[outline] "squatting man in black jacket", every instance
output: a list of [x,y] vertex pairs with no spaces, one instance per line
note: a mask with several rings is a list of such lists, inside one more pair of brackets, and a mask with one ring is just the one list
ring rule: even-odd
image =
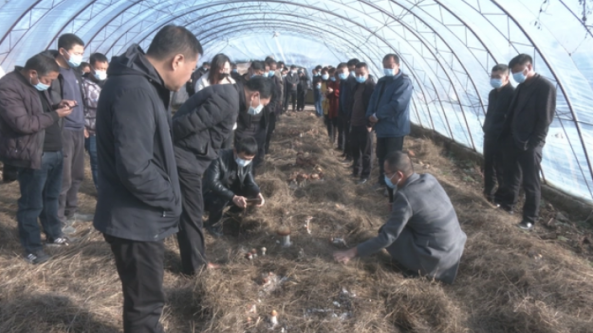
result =
[[233,204],[232,211],[239,211],[246,208],[249,202],[256,202],[258,207],[264,206],[265,201],[258,186],[255,182],[252,171],[253,161],[258,151],[258,145],[256,141],[253,137],[247,137],[236,143],[234,149],[228,149],[220,152],[219,157],[211,163],[204,176],[204,198],[205,210],[209,212],[209,216],[208,220],[205,224],[205,228],[215,237],[219,237],[223,236],[223,211],[228,205]]
[[164,239],[178,232],[178,221],[181,214],[181,193],[170,127],[171,119],[168,109],[170,92],[180,90],[189,79],[203,48],[194,35],[183,27],[168,25],[157,32],[146,54],[139,45],[133,45],[123,54],[113,58],[108,70],[109,78],[102,89],[97,108],[96,128],[99,170],[99,187],[94,226],[102,233],[111,247],[122,286],[124,299],[123,322],[125,333],[164,332],[159,322],[165,300],[163,288],[164,258]]
[[272,80],[255,75],[243,84],[214,85],[199,91],[183,104],[173,118],[172,130],[174,139],[174,147],[181,190],[183,210],[179,222],[178,240],[182,264],[182,273],[192,275],[209,265],[205,254],[203,224],[202,217],[203,213],[202,176],[212,161],[216,159],[224,141],[229,135],[236,122],[238,126],[235,132],[235,141],[249,137],[253,138],[258,132],[262,111],[272,98],[274,87]]

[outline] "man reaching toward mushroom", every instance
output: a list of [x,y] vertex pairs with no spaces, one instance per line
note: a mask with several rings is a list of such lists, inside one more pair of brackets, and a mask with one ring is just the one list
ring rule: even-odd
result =
[[420,175],[415,173],[409,157],[404,153],[397,151],[388,155],[384,164],[384,176],[387,186],[397,190],[395,194],[391,214],[387,222],[379,230],[379,235],[351,249],[334,253],[334,259],[339,262],[346,263],[351,259],[357,256],[363,257],[376,253],[385,248],[396,264],[411,274],[426,276],[451,284],[455,279],[467,236],[461,229],[453,206],[447,194],[435,178],[429,174]]
[[223,236],[223,227],[222,222],[223,212],[226,206],[233,204],[232,210],[240,210],[246,208],[249,203],[254,203],[259,207],[263,206],[265,202],[258,186],[255,182],[252,172],[252,162],[258,151],[258,146],[256,140],[252,137],[246,137],[235,143],[235,148],[221,151],[218,158],[211,163],[204,176],[204,188],[203,192],[205,208],[209,213],[208,221],[205,223],[205,227],[208,232],[215,237],[219,237]]

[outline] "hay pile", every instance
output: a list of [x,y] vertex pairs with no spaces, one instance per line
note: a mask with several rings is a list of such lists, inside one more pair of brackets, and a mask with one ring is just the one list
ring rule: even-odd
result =
[[[537,233],[525,233],[513,226],[519,220],[492,209],[480,196],[479,169],[450,157],[431,142],[423,139],[408,139],[405,148],[412,151],[418,172],[431,172],[440,180],[451,197],[468,238],[457,281],[451,286],[425,280],[404,278],[384,253],[368,258],[356,259],[348,265],[334,264],[331,253],[345,245],[330,239],[342,238],[349,247],[374,235],[388,214],[386,199],[368,185],[356,185],[345,166],[339,163],[338,152],[331,147],[321,121],[306,112],[285,116],[280,123],[266,163],[257,178],[268,203],[261,209],[251,208],[243,214],[228,219],[225,224],[226,237],[220,240],[207,239],[209,260],[222,264],[222,269],[204,272],[195,278],[182,277],[175,238],[167,239],[165,283],[168,300],[162,320],[167,332],[437,332],[593,332],[593,271],[590,244],[585,241],[591,232],[569,221],[561,222],[574,228],[569,230],[582,240],[579,252],[562,225],[553,222],[554,230],[540,226]],[[121,325],[121,296],[119,283],[109,249],[98,234],[89,225],[79,224],[80,243],[54,253],[55,259],[41,266],[31,266],[21,261],[15,219],[17,184],[2,185],[0,203],[0,332],[119,332]],[[83,213],[94,210],[93,192],[89,176],[82,190]],[[281,225],[291,228],[292,247],[282,248],[276,231]],[[321,174],[320,179],[292,179],[296,175]],[[270,331],[272,310],[278,311],[277,325]],[[250,261],[245,257],[253,248],[259,254]],[[561,232],[557,238],[547,237],[551,232]],[[305,226],[310,217],[310,234]]]

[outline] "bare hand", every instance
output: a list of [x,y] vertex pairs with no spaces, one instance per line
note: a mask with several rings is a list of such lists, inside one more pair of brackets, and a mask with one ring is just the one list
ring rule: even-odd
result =
[[241,196],[237,196],[235,195],[232,200],[235,205],[241,208],[246,208],[247,206],[247,200],[246,198]]
[[76,106],[77,106],[77,102],[72,100],[63,100],[58,103],[58,109],[60,108],[67,107],[72,108]]
[[257,205],[257,207],[261,207],[264,206],[265,202],[265,200],[262,194],[260,193],[258,196],[258,197],[261,201],[260,204]]
[[346,264],[347,263],[353,258],[357,255],[357,248],[355,247],[348,250],[342,251],[338,251],[334,252],[333,256],[334,258],[337,262]]
[[333,89],[331,87],[327,89],[329,91],[327,92],[331,94],[332,92],[333,94]]
[[85,127],[84,132],[84,136],[87,140],[90,136],[90,135],[87,129]]
[[59,117],[62,118],[67,116],[71,114],[73,109],[66,105],[66,106],[61,107],[56,110],[55,110]]
[[370,122],[372,123],[376,123],[378,122],[378,118],[374,115],[370,116],[372,117],[369,117]]
[[371,131],[372,133],[373,127],[367,127],[367,131],[370,133]]

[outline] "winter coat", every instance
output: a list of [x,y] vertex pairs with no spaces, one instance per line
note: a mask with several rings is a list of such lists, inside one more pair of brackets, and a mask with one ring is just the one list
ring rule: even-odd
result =
[[261,192],[255,181],[252,172],[253,162],[241,169],[236,163],[233,149],[228,149],[220,152],[219,157],[211,163],[204,175],[203,186],[203,190],[204,194],[211,192],[227,201],[231,201],[235,195],[251,196],[255,197]]
[[147,59],[142,49],[137,45],[132,45],[125,53],[112,59],[108,72],[109,77],[102,90],[97,107],[96,129],[99,177],[99,189],[94,224],[95,228],[105,234],[120,238],[138,241],[159,241],[178,231],[178,220],[181,213],[181,196],[178,176],[170,129],[170,114],[168,110],[170,93],[156,70]]
[[174,139],[174,146],[178,167],[182,170],[202,175],[212,160],[216,159],[224,141],[229,137],[235,123],[240,109],[245,109],[245,98],[244,89],[241,84],[223,84],[210,86],[194,94],[177,112],[173,118],[172,130]]
[[45,98],[45,104],[52,105],[48,92],[40,93],[20,72],[22,67],[16,67],[14,71],[5,75],[0,81],[0,160],[7,164],[14,166],[36,169],[40,169],[45,135],[45,129],[53,125],[56,121],[60,121],[57,112],[45,112],[41,98]]
[[83,94],[84,106],[85,124],[85,128],[90,135],[95,135],[96,121],[96,113],[98,101],[101,91],[101,86],[104,85],[105,81],[99,81],[90,75],[85,75],[83,81]]
[[297,87],[299,83],[300,80],[298,74],[291,71],[289,71],[289,72],[284,80],[285,82],[285,91],[297,91]]
[[378,122],[374,125],[374,129],[378,138],[402,137],[410,133],[410,123],[409,112],[410,104],[413,88],[410,78],[400,70],[397,75],[390,77],[385,76],[378,81],[371,99],[366,115],[368,118],[374,115],[378,118]]
[[327,83],[328,87],[333,89],[332,93],[327,92],[327,98],[329,102],[329,106],[328,115],[330,119],[333,119],[338,117],[339,104],[340,92],[340,82],[338,81],[334,81],[328,80]]

